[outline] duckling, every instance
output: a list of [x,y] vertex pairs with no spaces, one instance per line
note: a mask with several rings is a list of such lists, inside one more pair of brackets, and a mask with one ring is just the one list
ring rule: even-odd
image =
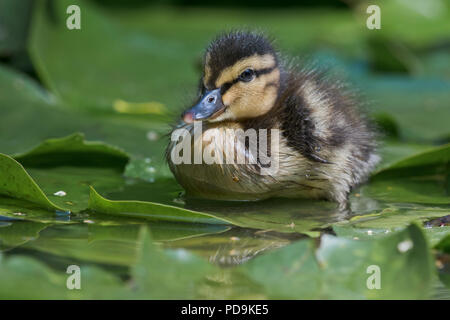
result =
[[[369,121],[358,108],[358,102],[342,83],[330,81],[320,72],[290,65],[283,60],[271,41],[264,34],[257,32],[236,31],[218,36],[207,48],[203,60],[203,72],[199,87],[199,95],[197,103],[183,112],[179,124],[173,128],[172,137],[166,152],[169,167],[178,181],[190,195],[219,200],[258,200],[275,197],[322,199],[345,203],[352,188],[365,181],[379,160],[376,150],[376,133]],[[265,152],[255,154],[254,148],[263,147],[260,138],[264,134],[268,135],[271,142],[274,137],[275,145],[266,143]],[[217,161],[207,163],[195,161],[194,154],[204,155],[206,151]],[[250,141],[251,134],[239,139],[247,130],[254,130],[258,139]],[[179,149],[180,140],[189,136],[187,148]],[[191,161],[174,161],[177,154]],[[276,170],[266,170],[274,162]],[[240,157],[244,162],[229,161]]]

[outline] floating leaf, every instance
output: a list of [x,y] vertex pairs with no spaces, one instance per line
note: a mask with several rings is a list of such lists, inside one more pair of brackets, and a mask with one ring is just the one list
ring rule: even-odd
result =
[[129,156],[122,150],[118,148],[102,142],[92,141],[85,141],[83,133],[75,133],[65,137],[49,139],[43,142],[38,146],[27,152],[12,156],[23,165],[27,167],[34,167],[62,165],[84,166],[117,167],[122,171],[129,160]]
[[435,248],[444,252],[450,254],[450,234],[449,234],[438,243],[435,247]]
[[398,176],[403,173],[403,175],[417,176],[429,174],[431,169],[433,173],[440,170],[444,174],[450,174],[450,169],[449,165],[450,157],[450,143],[442,146],[431,148],[428,150],[408,157],[400,160],[381,170],[376,173],[373,178],[384,178],[392,176]]
[[[334,225],[333,230],[337,236],[347,238],[358,240],[372,240],[378,238],[388,237],[394,232],[405,229],[402,227],[393,227],[386,224],[386,227],[379,228],[371,227],[360,227],[356,224],[357,225]],[[423,231],[431,247],[435,245],[441,240],[450,234],[450,227],[434,227],[430,228],[424,228]]]
[[287,246],[276,251],[254,259],[242,267],[250,278],[265,288],[266,291],[270,298],[275,299],[286,299],[290,298],[297,299],[312,299],[317,298],[320,291],[321,283],[321,271],[319,266],[315,257],[314,245],[312,241],[304,240],[294,244]]
[[[262,285],[271,298],[283,298],[302,299],[306,298],[325,299],[362,299],[366,298],[399,299],[410,299],[427,298],[430,289],[433,271],[433,264],[425,238],[420,229],[417,225],[412,225],[405,230],[385,238],[371,241],[349,240],[328,235],[322,236],[320,248],[315,252],[312,242],[304,241],[287,246],[277,251],[255,259],[243,267],[247,272],[248,276]],[[369,289],[367,282],[372,273],[367,271],[370,266],[377,266],[381,272],[381,289]]]
[[[66,28],[66,8],[73,3],[67,0],[51,1],[38,1],[35,6],[30,41],[30,55],[43,82],[72,108],[83,108],[91,110],[114,112],[112,107],[117,100],[132,101],[160,101],[165,104],[175,106],[178,101],[174,91],[188,83],[195,84],[194,71],[189,67],[191,58],[179,43],[156,38],[149,33],[131,32],[112,21],[95,6],[86,1],[77,1],[83,12],[83,32],[74,32]],[[64,48],[65,59],[60,59],[61,48]]]
[[441,208],[437,206],[435,207],[417,206],[406,208],[396,207],[386,208],[381,211],[382,212],[365,215],[355,215],[349,220],[349,224],[363,228],[386,228],[392,230],[396,228],[405,227],[412,222],[423,222],[434,217],[440,217],[448,215],[450,209],[445,207]]
[[90,192],[89,208],[98,213],[108,214],[121,216],[136,217],[153,220],[158,220],[178,222],[200,223],[219,224],[231,224],[227,220],[215,217],[209,214],[192,211],[172,206],[149,202],[139,201],[114,201],[108,200],[102,197],[91,187]]
[[406,203],[441,204],[450,204],[450,198],[448,195],[448,187],[450,171],[449,158],[450,160],[450,145],[446,145],[432,148],[426,151],[414,155],[398,161],[382,169],[372,176],[369,184],[362,186],[358,192],[365,196],[387,202]]
[[7,196],[24,200],[37,204],[47,209],[54,210],[65,210],[50,201],[36,183],[26,171],[22,165],[7,155],[0,154],[0,193]]
[[132,274],[136,282],[137,292],[143,299],[192,299],[196,297],[199,283],[205,279],[215,269],[207,261],[202,259],[183,249],[168,251],[165,252],[155,246],[152,242],[148,230],[144,228],[141,230],[140,241],[141,244],[139,260],[132,270]]
[[[0,96],[0,137],[0,152],[11,155],[21,155],[28,150],[34,149],[44,141],[52,137],[72,136],[74,132],[83,132],[89,141],[102,141],[107,146],[115,145],[137,157],[151,157],[154,165],[160,167],[163,162],[164,154],[161,150],[165,149],[166,141],[163,137],[150,140],[147,136],[149,130],[160,137],[167,131],[167,123],[150,119],[145,119],[141,116],[121,115],[114,115],[107,117],[102,114],[89,114],[81,113],[69,108],[51,94],[43,89],[37,82],[23,74],[17,72],[0,65],[0,91],[9,93]],[[117,149],[117,157],[113,156],[116,152],[110,149],[111,156],[107,157],[105,165],[111,168],[111,163],[117,163],[116,167],[122,166],[122,151]],[[82,147],[82,142],[76,144],[73,140],[74,150],[77,145]],[[92,164],[96,159],[84,159]],[[92,151],[95,152],[96,147],[94,144]],[[53,147],[54,140],[48,147]],[[102,146],[100,150],[107,151]],[[71,161],[69,157],[63,160]],[[86,148],[92,147],[88,144]]]
[[424,232],[429,242],[432,247],[436,245],[442,241],[444,239],[449,237],[450,235],[450,226],[438,226],[434,227],[428,227],[424,229]]
[[[34,240],[39,237],[39,233],[49,225],[43,223],[27,221],[14,221],[16,222],[8,226],[4,226],[0,227],[0,251],[4,250],[8,250],[22,245],[27,242]],[[1,215],[1,209],[0,212]]]
[[29,173],[51,201],[60,207],[69,209],[71,211],[81,211],[87,207],[89,196],[89,185],[92,185],[103,191],[107,190],[111,191],[116,190],[122,186],[124,181],[121,175],[129,159],[128,155],[120,149],[101,142],[84,141],[84,134],[76,133],[66,137],[50,139],[45,141],[28,152],[16,155],[15,159],[28,168]]

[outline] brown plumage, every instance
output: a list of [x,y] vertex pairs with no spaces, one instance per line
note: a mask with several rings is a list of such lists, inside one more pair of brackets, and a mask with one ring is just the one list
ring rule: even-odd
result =
[[[180,151],[175,147],[180,138],[175,139],[168,145],[168,161],[170,168],[181,185],[192,195],[215,199],[244,200],[254,200],[272,197],[297,197],[333,200],[343,204],[354,186],[366,180],[379,159],[375,152],[375,133],[357,106],[357,101],[342,83],[329,81],[319,72],[287,66],[282,61],[270,42],[262,34],[247,32],[233,32],[219,37],[207,48],[204,59],[204,67],[197,105],[185,111],[177,129],[183,128],[193,136],[195,124],[203,124],[201,135],[188,141],[190,150],[185,149],[182,153],[192,163],[179,163],[172,158]],[[194,164],[194,152],[207,153],[220,160],[210,164],[204,163]],[[268,133],[267,153],[256,154],[263,145],[259,139],[265,132],[259,129],[266,129]],[[256,131],[256,143],[242,138],[242,130]],[[227,162],[226,159],[235,159],[240,156],[246,159],[246,163]],[[271,145],[272,138],[279,141]],[[203,145],[193,143],[201,140]]]

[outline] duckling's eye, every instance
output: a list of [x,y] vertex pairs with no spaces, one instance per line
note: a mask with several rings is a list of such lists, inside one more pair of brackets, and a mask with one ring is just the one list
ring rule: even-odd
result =
[[240,74],[239,79],[240,80],[245,82],[249,82],[253,80],[255,78],[255,74],[254,70],[250,69],[246,69]]

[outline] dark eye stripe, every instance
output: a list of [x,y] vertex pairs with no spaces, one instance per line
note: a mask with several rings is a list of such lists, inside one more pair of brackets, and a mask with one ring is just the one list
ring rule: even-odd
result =
[[256,70],[255,71],[256,77],[259,77],[261,75],[267,74],[272,72],[276,67],[270,67],[272,68],[267,68]]
[[[221,88],[221,95],[223,95],[236,83],[240,81],[242,81],[238,78],[235,79],[229,82],[224,83]],[[270,67],[272,68],[267,68],[256,70],[254,70],[255,73],[255,77],[258,77],[265,74],[271,73],[277,67]]]

